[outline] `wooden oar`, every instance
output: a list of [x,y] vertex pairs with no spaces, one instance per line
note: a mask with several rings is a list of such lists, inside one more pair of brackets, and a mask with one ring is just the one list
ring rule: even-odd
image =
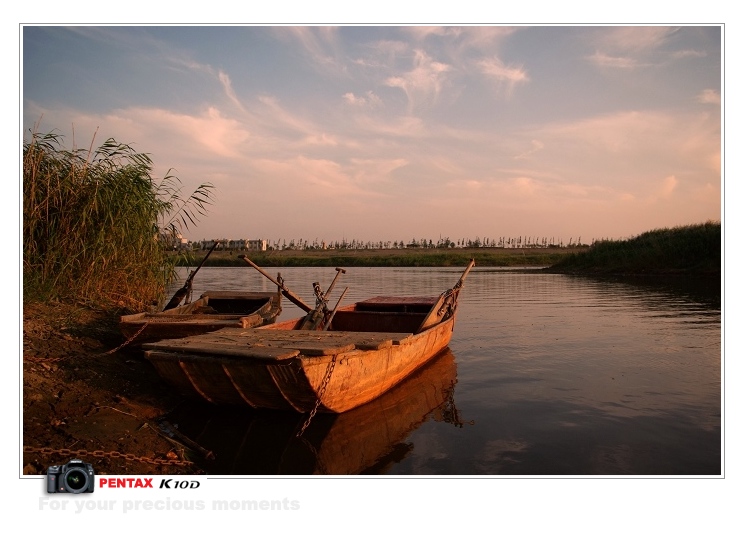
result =
[[274,279],[266,272],[249,259],[246,255],[240,255],[237,257],[244,260],[255,269],[276,285],[287,299],[288,299],[296,305],[308,313],[312,312],[314,309],[304,302],[299,296],[292,292],[283,285]]
[[177,307],[190,293],[192,289],[193,280],[196,274],[201,268],[210,255],[219,243],[219,241],[214,240],[213,244],[209,251],[196,269],[190,273],[183,287],[176,292],[163,310],[171,309]]
[[336,282],[341,274],[345,274],[346,270],[342,268],[336,267],[335,269],[337,273],[330,286],[327,290],[324,295],[324,299],[325,303],[329,300],[329,297],[332,290]]
[[323,328],[323,332],[328,330],[341,302],[348,290],[346,286],[343,292],[338,299],[335,306],[333,310],[329,316]]
[[475,260],[471,259],[467,267],[462,274],[460,278],[454,287],[457,290],[462,288],[464,280],[470,271],[475,265]]

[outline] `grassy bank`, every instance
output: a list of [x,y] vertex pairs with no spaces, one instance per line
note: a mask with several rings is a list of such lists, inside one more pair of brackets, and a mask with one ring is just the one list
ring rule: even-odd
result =
[[[289,250],[248,253],[248,257],[259,266],[294,267],[442,267],[450,266],[457,267],[466,266],[473,257],[479,266],[518,267],[527,266],[546,267],[554,264],[569,256],[584,250],[580,248],[516,249],[486,248],[488,249],[379,249],[357,250]],[[203,266],[217,267],[248,266],[245,262],[238,258],[239,252],[214,251]],[[197,266],[205,256],[205,250],[193,253],[174,255],[175,266]]]
[[590,249],[584,252],[567,256],[562,260],[550,267],[549,271],[565,273],[618,274],[675,274],[696,275],[721,274],[721,224],[717,222],[708,222],[703,224],[653,230],[624,241],[604,241],[593,244]]

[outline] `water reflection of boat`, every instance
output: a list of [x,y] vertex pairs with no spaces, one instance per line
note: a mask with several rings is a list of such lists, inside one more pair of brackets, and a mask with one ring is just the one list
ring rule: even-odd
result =
[[325,474],[334,475],[382,473],[409,454],[414,445],[403,442],[409,434],[428,420],[444,421],[460,425],[459,417],[453,402],[453,393],[456,380],[456,367],[453,353],[448,348],[430,363],[388,392],[375,400],[349,412],[337,415],[317,415],[301,437],[296,436],[306,417],[292,412],[254,410],[238,411],[196,403],[185,404],[162,421],[170,428],[176,428],[189,449],[213,452],[213,459],[197,461],[208,474]]

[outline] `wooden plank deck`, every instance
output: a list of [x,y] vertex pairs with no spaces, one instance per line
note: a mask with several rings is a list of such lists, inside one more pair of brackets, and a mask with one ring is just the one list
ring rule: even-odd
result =
[[411,337],[412,333],[366,332],[290,330],[277,330],[260,328],[254,329],[233,329],[220,330],[206,334],[179,339],[165,340],[154,343],[147,343],[142,347],[146,350],[237,357],[248,357],[279,361],[294,357],[300,354],[306,356],[323,356],[344,353],[354,349],[367,350],[380,350],[404,343]]

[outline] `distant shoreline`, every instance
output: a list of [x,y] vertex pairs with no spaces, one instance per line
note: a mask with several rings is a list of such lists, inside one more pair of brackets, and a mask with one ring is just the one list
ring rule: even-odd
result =
[[[246,253],[251,261],[262,267],[465,267],[472,258],[477,266],[509,268],[529,267],[542,268],[544,272],[583,275],[671,275],[710,276],[721,274],[722,239],[720,223],[710,221],[706,223],[649,231],[628,240],[597,242],[590,246],[508,248],[493,247],[437,248],[272,250]],[[243,267],[249,265],[239,257],[241,252],[234,250],[213,251],[205,262],[206,251],[171,254],[175,266],[194,267],[202,263],[204,267]]]
[[[245,253],[256,265],[270,267],[320,267],[324,266],[347,267],[455,267],[464,266],[473,258],[478,266],[511,267],[531,266],[536,267],[547,267],[561,261],[566,257],[586,251],[589,247],[576,247],[562,248],[477,248],[455,249],[371,249],[279,250],[255,252],[233,251],[214,251],[204,263],[203,267],[226,267],[249,266],[238,256]],[[176,266],[194,267],[199,265],[206,255],[207,251],[195,251],[190,253],[173,254]]]

